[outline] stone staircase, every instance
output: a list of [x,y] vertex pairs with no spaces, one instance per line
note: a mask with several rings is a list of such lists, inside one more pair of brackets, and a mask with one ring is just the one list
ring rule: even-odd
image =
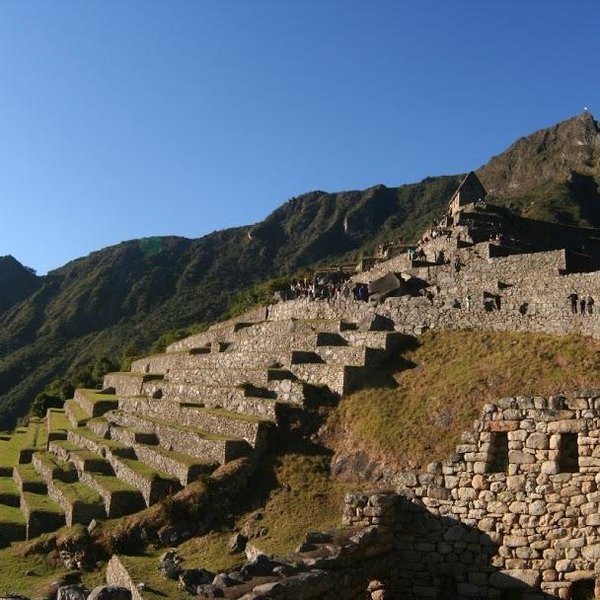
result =
[[164,353],[134,361],[129,372],[107,374],[101,390],[78,389],[62,410],[49,409],[45,423],[45,443],[19,450],[17,464],[0,470],[0,543],[29,538],[62,526],[127,515],[151,505],[223,464],[240,457],[249,457],[254,465],[267,444],[269,432],[283,421],[288,411],[300,411],[316,399],[345,394],[359,386],[399,343],[399,335],[392,331],[371,331],[369,324],[361,326],[337,319],[296,320],[296,319],[227,322],[173,344]]

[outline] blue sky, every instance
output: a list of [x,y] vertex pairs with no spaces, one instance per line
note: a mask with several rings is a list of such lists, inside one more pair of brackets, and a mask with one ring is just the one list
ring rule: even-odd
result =
[[88,252],[128,239],[158,235],[198,237],[215,230],[259,221],[287,199],[315,189],[335,191],[414,182],[431,175],[459,173],[479,167],[519,137],[580,113],[585,105],[600,116],[600,82],[598,75],[600,4],[597,0],[508,0],[493,3],[462,0],[302,0],[143,0],[3,0],[0,4],[0,255],[10,254],[42,274]]

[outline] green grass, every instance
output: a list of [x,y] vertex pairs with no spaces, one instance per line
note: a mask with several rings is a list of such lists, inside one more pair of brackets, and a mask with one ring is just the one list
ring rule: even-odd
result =
[[189,540],[180,545],[177,550],[180,555],[184,560],[186,565],[199,565],[207,569],[216,573],[221,572],[228,572],[236,569],[246,562],[245,554],[242,552],[231,554],[228,547],[229,541],[232,535],[232,531],[215,531],[205,535],[196,537]]
[[82,502],[88,504],[102,504],[102,499],[98,493],[88,486],[81,482],[67,483],[56,480],[53,483],[57,489],[61,491],[70,502]]
[[[177,581],[165,579],[161,575],[157,568],[158,558],[163,551],[154,554],[150,554],[143,556],[126,556],[120,555],[119,558],[126,568],[132,579],[135,584],[144,583],[145,587],[143,593],[144,598],[148,600],[161,600],[165,598],[169,598],[175,600],[188,600],[190,595],[179,589]],[[186,563],[185,568],[190,568],[197,565],[187,565]]]
[[23,492],[22,497],[24,501],[32,512],[40,512],[56,514],[64,514],[63,510],[59,505],[44,494],[37,494],[29,492]]
[[47,428],[49,433],[54,432],[63,432],[73,428],[67,417],[63,409],[49,409],[46,417],[47,421]]
[[[266,502],[261,510],[263,517],[257,521],[251,520],[250,530],[266,529],[267,534],[250,541],[264,552],[271,554],[284,554],[292,551],[304,538],[307,532],[333,529],[341,526],[341,521],[344,496],[347,491],[357,488],[331,479],[329,471],[329,456],[321,454],[304,454],[293,452],[287,452],[276,457],[273,464],[275,478],[278,485],[270,493]],[[239,524],[247,523],[242,516]]]
[[45,483],[43,479],[37,472],[31,463],[15,465],[14,469],[19,473],[23,482],[41,484]]
[[437,332],[431,331],[420,337],[416,348],[404,353],[402,364],[392,375],[398,385],[394,388],[364,389],[343,398],[330,420],[330,429],[336,431],[334,445],[338,451],[348,453],[364,449],[372,458],[382,460],[398,468],[411,469],[423,466],[432,461],[446,458],[453,452],[462,431],[469,429],[480,414],[484,404],[506,396],[542,396],[597,386],[600,379],[600,342],[577,336],[556,336],[540,334],[458,331]]
[[25,519],[23,514],[19,508],[6,505],[0,503],[0,521],[5,523],[25,524]]
[[95,390],[88,389],[84,389],[80,388],[77,391],[86,397],[89,401],[95,402],[104,400],[109,401],[118,401],[118,397],[114,394],[101,393]]
[[0,549],[0,563],[2,567],[0,571],[0,596],[10,592],[18,593],[30,598],[45,598],[52,597],[52,591],[56,586],[80,582],[90,589],[102,584],[104,571],[100,565],[93,572],[68,572],[55,552],[33,553],[28,553],[24,551],[25,544],[13,544],[9,547]]
[[17,487],[12,477],[0,477],[0,495],[14,495],[18,496],[19,492]]
[[251,538],[249,542],[268,554],[285,554],[294,550],[308,532],[327,530],[341,526],[343,500],[346,492],[357,487],[332,480],[329,473],[329,456],[318,451],[315,447],[292,447],[285,439],[261,464],[249,482],[247,489],[235,511],[235,526],[231,530],[221,531],[217,530],[189,540],[178,547],[178,551],[189,565],[199,565],[216,572],[235,569],[246,561],[244,553],[229,554],[228,543],[234,531],[242,531]]
[[172,482],[174,484],[178,485],[179,483],[178,479],[173,476],[149,466],[139,460],[119,457],[119,461],[144,478],[151,481],[158,480],[164,480]]
[[113,475],[109,475],[97,473],[88,473],[102,487],[111,492],[131,492],[140,493],[138,489]]
[[28,426],[17,428],[11,436],[7,439],[0,439],[0,467],[12,467],[18,463],[20,451],[26,448],[43,448],[47,441],[47,432],[44,419],[31,418]]
[[90,418],[88,414],[83,410],[77,401],[73,399],[70,399],[65,402],[65,406],[69,407],[71,412],[74,416],[77,421],[77,425],[80,426],[86,423],[86,421]]

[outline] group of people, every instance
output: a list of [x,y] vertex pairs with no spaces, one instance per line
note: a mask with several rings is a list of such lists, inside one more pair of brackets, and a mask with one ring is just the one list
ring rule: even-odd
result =
[[353,299],[359,301],[368,301],[369,297],[368,285],[359,283],[353,284],[347,276],[332,278],[320,278],[316,277],[311,279],[306,278],[302,280],[294,280],[284,292],[282,292],[283,300],[305,299],[310,300],[326,300]]
[[571,312],[573,314],[582,314],[580,315],[589,314],[593,314],[593,308],[595,303],[594,298],[590,295],[579,295],[575,292],[572,292],[568,297],[569,302],[570,300]]

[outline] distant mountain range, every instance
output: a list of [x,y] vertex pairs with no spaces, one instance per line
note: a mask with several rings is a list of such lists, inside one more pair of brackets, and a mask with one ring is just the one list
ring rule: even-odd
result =
[[[444,214],[449,199],[464,175],[430,177],[419,183],[392,188],[377,186],[366,190],[331,193],[316,191],[288,200],[263,221],[255,225],[224,230],[193,240],[175,237],[144,238],[102,249],[39,278],[11,256],[0,258],[0,427],[9,427],[17,416],[26,413],[35,395],[54,378],[103,356],[117,359],[123,354],[147,351],[150,344],[165,331],[216,320],[224,315],[235,293],[269,278],[289,274],[322,261],[355,261],[361,253],[371,253],[377,242],[401,238],[415,240],[433,219]],[[590,114],[586,113],[521,139],[477,171],[493,201],[527,217],[580,226],[600,227],[600,127]]]

